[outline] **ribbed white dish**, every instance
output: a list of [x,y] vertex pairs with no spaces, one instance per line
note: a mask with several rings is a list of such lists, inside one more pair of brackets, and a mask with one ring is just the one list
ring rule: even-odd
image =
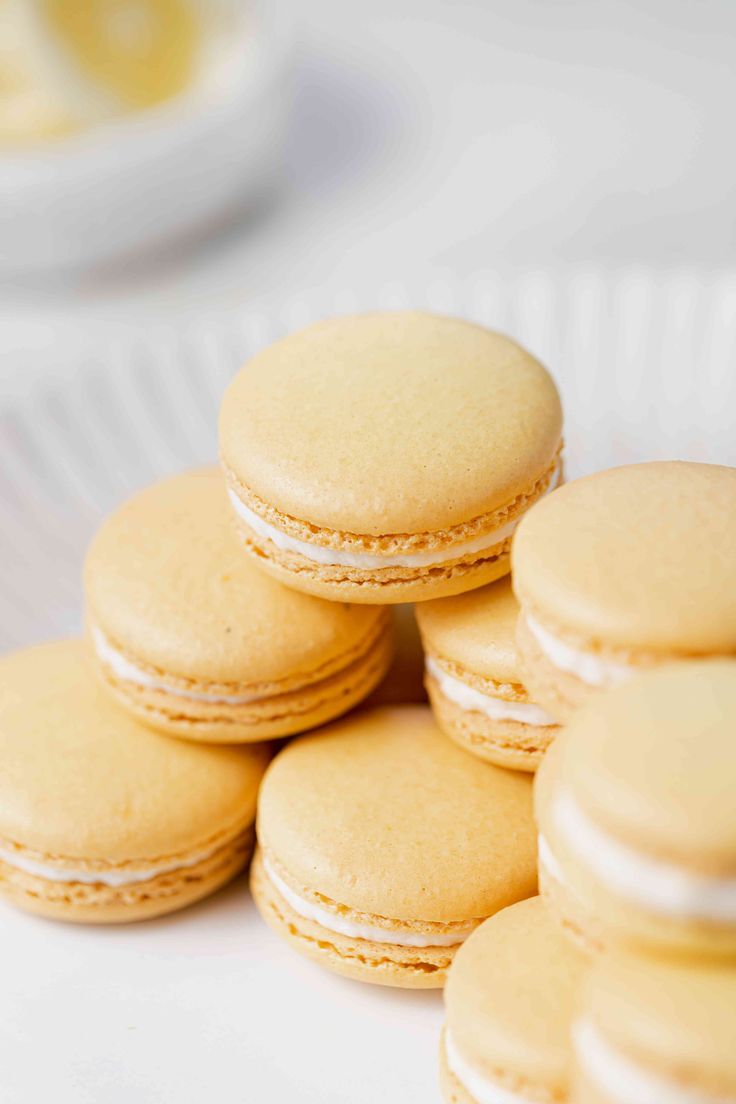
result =
[[561,277],[535,272],[506,283],[490,275],[464,283],[442,278],[421,290],[398,284],[361,299],[348,293],[329,303],[315,296],[285,304],[278,316],[257,309],[201,323],[177,334],[158,331],[137,337],[111,332],[93,358],[89,350],[73,379],[41,391],[33,400],[5,407],[0,416],[0,650],[18,646],[77,628],[81,609],[80,571],[85,545],[103,516],[137,488],[156,478],[216,458],[216,415],[221,394],[236,368],[264,343],[321,315],[378,307],[419,306],[461,315],[508,332],[527,345],[549,365],[561,387],[566,413],[567,466],[570,475],[637,460],[677,457],[736,465],[736,279],[704,280],[689,274],[662,276],[638,272],[615,278],[590,273]]

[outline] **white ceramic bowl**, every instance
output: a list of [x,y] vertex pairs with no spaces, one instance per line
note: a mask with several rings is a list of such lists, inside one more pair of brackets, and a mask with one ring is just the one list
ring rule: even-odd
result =
[[68,268],[87,268],[153,249],[218,220],[264,192],[272,178],[283,142],[290,97],[289,63],[293,44],[293,25],[288,0],[236,0],[218,0],[241,10],[247,6],[247,16],[235,20],[242,40],[242,62],[217,95],[202,95],[195,89],[157,107],[42,148],[0,154],[0,272],[38,272]]

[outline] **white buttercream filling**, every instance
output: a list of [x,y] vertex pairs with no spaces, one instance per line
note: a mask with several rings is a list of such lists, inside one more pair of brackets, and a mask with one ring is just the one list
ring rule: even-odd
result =
[[245,704],[261,700],[261,695],[240,695],[234,696],[211,694],[192,691],[171,685],[135,665],[114,647],[99,628],[93,626],[91,632],[93,643],[98,656],[113,672],[117,678],[145,688],[164,692],[184,699],[215,704]]
[[128,867],[120,870],[112,869],[100,871],[64,869],[39,862],[8,848],[0,847],[0,860],[9,866],[48,881],[62,883],[102,884],[112,887],[117,887],[145,882],[164,874],[189,868],[205,860],[215,853],[217,847],[200,852],[186,859],[180,858],[143,869]]
[[[418,567],[435,565],[487,550],[501,544],[512,536],[523,514],[493,531],[468,540],[456,543],[442,550],[423,551],[399,555],[350,552],[326,547],[292,537],[266,521],[248,507],[233,490],[229,489],[230,500],[236,513],[255,533],[271,542],[282,551],[296,553],[313,562],[328,566],[343,566],[369,570],[394,567]],[[559,464],[544,494],[550,493],[559,482],[560,468]]]
[[677,1084],[657,1074],[644,1069],[610,1044],[591,1021],[583,1019],[573,1025],[572,1037],[577,1063],[589,1080],[602,1089],[606,1097],[624,1104],[719,1104],[736,1104],[736,1096],[719,1096]]
[[534,726],[547,727],[557,723],[546,711],[534,703],[510,701],[482,692],[445,672],[431,656],[426,656],[426,668],[429,673],[438,683],[443,694],[463,710],[480,712],[493,720],[511,720]]
[[458,945],[468,937],[477,925],[473,923],[449,933],[412,933],[405,930],[394,932],[380,927],[354,922],[319,906],[295,893],[283,880],[274,869],[271,863],[264,857],[263,864],[266,875],[291,908],[301,916],[318,924],[328,930],[344,936],[358,938],[372,942],[417,948],[434,947],[446,947]]
[[478,1072],[465,1058],[460,1052],[450,1031],[446,1027],[444,1039],[445,1052],[448,1068],[467,1093],[472,1097],[476,1104],[516,1104],[529,1103],[534,1099],[526,1095],[517,1094],[497,1084]]
[[630,678],[636,672],[633,666],[602,659],[597,655],[576,648],[555,636],[527,612],[525,618],[528,627],[546,657],[558,669],[574,675],[587,684],[598,687],[608,687],[618,685]]
[[[569,793],[562,792],[552,808],[555,821],[568,846],[603,884],[616,894],[634,902],[653,912],[679,919],[695,919],[718,923],[736,923],[736,878],[722,878],[698,874],[676,865],[642,855],[614,839],[596,825],[583,811]],[[559,873],[550,862],[551,851],[547,842],[540,840],[540,858],[552,876],[560,880]]]

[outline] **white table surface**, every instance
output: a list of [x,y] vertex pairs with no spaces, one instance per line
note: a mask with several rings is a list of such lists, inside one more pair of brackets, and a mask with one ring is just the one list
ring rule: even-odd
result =
[[298,957],[260,922],[243,880],[206,902],[177,915],[137,925],[94,930],[32,918],[1,905],[0,1096],[5,1104],[193,1104],[376,1104],[380,1102],[435,1104],[439,1099],[436,1071],[442,1000],[438,992],[392,991],[342,980]]

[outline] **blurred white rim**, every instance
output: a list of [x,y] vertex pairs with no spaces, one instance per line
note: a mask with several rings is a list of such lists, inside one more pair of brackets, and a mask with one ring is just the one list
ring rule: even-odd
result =
[[[198,130],[206,130],[213,118],[231,113],[234,105],[240,106],[244,97],[254,100],[267,90],[272,79],[279,74],[294,44],[296,23],[290,3],[248,0],[254,18],[242,17],[243,64],[235,68],[232,86],[211,97],[204,95],[196,84],[170,99],[141,111],[127,113],[63,139],[27,149],[0,153],[0,195],[4,187],[16,188],[30,175],[36,180],[40,172],[55,174],[66,171],[78,171],[85,161],[93,158],[100,168],[105,158],[115,163],[124,155],[120,143],[136,144],[164,132],[173,140],[178,133],[194,134]],[[239,0],[223,0],[236,8],[240,6]]]

